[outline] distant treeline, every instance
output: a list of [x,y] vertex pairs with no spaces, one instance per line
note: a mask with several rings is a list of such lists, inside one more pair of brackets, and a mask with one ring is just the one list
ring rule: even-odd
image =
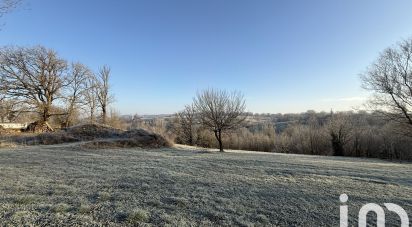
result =
[[[412,138],[404,133],[396,123],[383,119],[380,114],[370,113],[364,111],[354,112],[343,112],[333,113],[309,111],[301,114],[248,114],[247,120],[242,127],[228,132],[223,135],[223,139],[226,149],[233,149],[257,151],[318,155],[338,155],[358,157],[378,158],[396,160],[412,160]],[[187,130],[181,130],[178,117],[170,118],[161,118],[148,121],[135,116],[126,120],[125,125],[130,128],[139,127],[147,128],[167,136],[178,143],[213,148],[219,148],[214,135],[195,122],[192,127],[191,135],[187,135]]]

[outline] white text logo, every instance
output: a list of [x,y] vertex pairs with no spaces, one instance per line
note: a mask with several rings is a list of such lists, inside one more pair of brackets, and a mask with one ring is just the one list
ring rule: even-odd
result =
[[[367,214],[370,212],[374,212],[377,217],[377,227],[385,227],[385,213],[384,209],[380,206],[374,203],[368,203],[363,206],[359,211],[358,218],[358,227],[367,227]],[[401,227],[409,227],[409,219],[407,214],[405,210],[401,206],[391,203],[383,203],[386,209],[397,214],[400,218],[401,222]],[[340,227],[348,227],[348,205],[340,205]],[[340,196],[340,202],[345,204],[348,200],[348,197],[345,193]]]

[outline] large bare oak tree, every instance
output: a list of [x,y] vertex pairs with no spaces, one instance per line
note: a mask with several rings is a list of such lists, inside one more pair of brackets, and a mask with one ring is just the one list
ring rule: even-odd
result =
[[245,100],[243,94],[235,91],[230,93],[224,90],[208,89],[198,93],[194,100],[194,105],[201,124],[206,128],[213,132],[218,142],[220,151],[223,152],[224,150],[222,138],[222,133],[225,131],[237,128],[246,118],[245,110],[246,108]]
[[52,111],[53,104],[58,98],[63,87],[66,86],[68,67],[67,62],[59,57],[55,51],[41,46],[31,48],[17,47],[7,47],[0,49],[0,89],[6,93],[6,96],[24,101],[28,105],[33,106],[36,111],[39,115],[42,122],[47,122],[53,114]]

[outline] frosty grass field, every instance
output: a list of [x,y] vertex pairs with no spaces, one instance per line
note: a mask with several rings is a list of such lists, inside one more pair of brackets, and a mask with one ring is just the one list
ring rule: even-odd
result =
[[[342,158],[232,151],[225,153],[218,153],[203,149],[180,146],[168,148],[148,150],[136,149],[99,149],[89,150],[82,148],[77,144],[64,145],[36,146],[0,150],[0,221],[2,225],[64,225],[119,226],[132,225],[155,226],[227,225],[250,226],[339,226],[339,194],[346,193],[349,197],[349,224],[355,226],[359,209],[363,204],[372,202],[380,204],[387,202],[400,204],[412,218],[412,165],[370,159]],[[387,226],[399,225],[399,221],[395,215],[386,211]]]

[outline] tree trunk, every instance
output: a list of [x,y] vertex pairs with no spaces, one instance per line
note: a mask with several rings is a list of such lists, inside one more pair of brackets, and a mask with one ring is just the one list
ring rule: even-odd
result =
[[90,123],[94,123],[95,121],[95,117],[94,119],[95,115],[95,108],[94,107],[90,107]]
[[330,135],[332,136],[332,147],[334,152],[334,156],[344,156],[343,144],[342,143],[338,136],[334,134]]
[[48,121],[50,117],[50,109],[49,107],[45,107],[44,106],[43,111],[41,118],[41,121],[44,122],[48,122]]
[[311,131],[310,138],[309,137],[310,141],[310,151],[311,155],[314,155],[315,153],[314,148],[314,144],[313,139],[314,141],[313,136]]
[[104,106],[102,106],[102,123],[105,124],[106,124],[107,118],[106,107]]
[[188,141],[189,145],[193,146],[194,144],[194,142],[192,130],[190,130],[189,135]]
[[221,130],[216,130],[214,131],[216,139],[218,140],[219,146],[219,150],[220,152],[224,152],[222,140],[221,134]]
[[64,122],[64,126],[67,128],[71,126],[71,117],[74,111],[73,112],[74,108],[75,107],[71,106],[70,107],[65,118]]

